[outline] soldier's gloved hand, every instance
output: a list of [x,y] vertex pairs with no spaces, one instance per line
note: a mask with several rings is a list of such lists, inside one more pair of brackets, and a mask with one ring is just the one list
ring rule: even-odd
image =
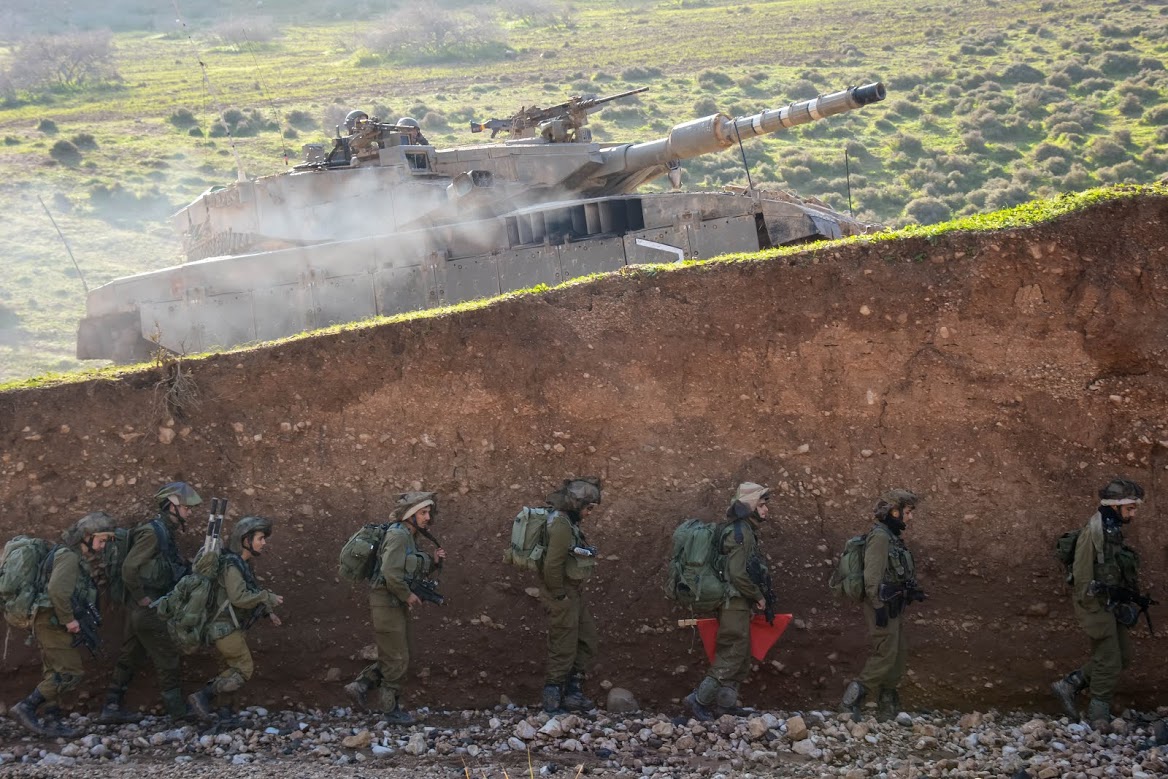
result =
[[888,623],[888,612],[885,606],[875,609],[875,622],[876,626],[882,628],[887,627]]

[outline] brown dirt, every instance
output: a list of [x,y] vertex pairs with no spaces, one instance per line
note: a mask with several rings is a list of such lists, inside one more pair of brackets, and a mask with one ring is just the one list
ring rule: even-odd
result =
[[[1166,569],[1163,473],[1168,466],[1168,240],[1168,199],[1107,203],[1041,228],[818,250],[780,261],[722,264],[671,273],[629,272],[536,297],[508,300],[483,310],[349,332],[193,363],[202,404],[175,419],[173,444],[159,442],[153,374],[0,395],[0,530],[56,532],[87,510],[107,509],[130,523],[148,515],[147,495],[163,480],[190,479],[207,495],[230,496],[233,516],[259,512],[279,520],[271,551],[258,565],[269,586],[287,597],[285,628],[261,627],[251,633],[259,670],[248,695],[258,702],[341,703],[340,684],[324,680],[331,666],[346,680],[364,664],[357,653],[372,640],[363,596],[335,579],[337,549],[359,523],[385,518],[393,494],[418,482],[443,494],[436,532],[448,547],[447,608],[427,608],[417,621],[411,704],[467,706],[536,698],[543,652],[542,619],[527,580],[499,563],[511,519],[523,503],[537,503],[566,474],[600,474],[607,484],[603,510],[587,530],[606,558],[588,591],[604,640],[596,677],[632,688],[644,703],[667,705],[698,681],[703,663],[695,636],[670,626],[678,615],[661,595],[660,582],[671,530],[685,516],[717,517],[739,480],[771,484],[775,516],[764,535],[782,604],[802,621],[777,646],[744,697],[751,705],[830,705],[861,661],[863,638],[859,612],[832,600],[824,584],[843,539],[866,528],[873,497],[888,486],[908,485],[927,497],[908,536],[932,599],[913,614],[910,703],[921,706],[1047,705],[1045,683],[1084,658],[1087,640],[1076,630],[1050,544],[1092,512],[1094,490],[1116,472],[1141,480],[1151,495],[1129,536],[1143,555],[1147,582],[1162,585]],[[1137,659],[1123,683],[1122,702],[1162,702],[1168,683],[1163,638],[1150,640],[1142,627],[1134,632]],[[37,674],[34,652],[13,639],[0,688],[9,701],[26,691]],[[96,692],[108,678],[109,661],[95,666],[89,689]],[[188,671],[193,686],[213,664],[206,657]],[[494,627],[471,622],[488,614]]]

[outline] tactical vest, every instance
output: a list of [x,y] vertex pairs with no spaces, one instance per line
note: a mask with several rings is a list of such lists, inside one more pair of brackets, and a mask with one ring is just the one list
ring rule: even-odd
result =
[[[405,535],[405,558],[403,574],[405,580],[408,584],[413,581],[428,578],[434,569],[434,564],[430,555],[418,548],[414,535],[402,522],[394,522],[388,527],[382,544],[382,548],[378,550],[378,560],[382,559],[385,543],[390,539],[391,535]],[[384,572],[379,567],[377,577],[373,587],[384,587],[385,583]]]
[[874,533],[881,532],[887,535],[889,540],[888,562],[883,579],[883,583],[898,585],[906,582],[915,579],[915,567],[912,555],[900,537],[896,535],[882,523],[877,523],[869,533],[869,540]]
[[213,642],[250,623],[255,609],[240,608],[229,603],[225,579],[228,567],[234,567],[240,572],[249,591],[261,591],[250,565],[241,556],[226,550],[220,552],[219,574],[216,578],[216,595],[211,624],[208,631],[208,639]]
[[62,544],[55,547],[49,552],[42,564],[38,577],[39,594],[33,608],[34,616],[37,611],[44,609],[54,613],[52,622],[58,624],[49,591],[49,586],[56,558],[61,553],[67,550],[76,555],[79,572],[74,589],[70,596],[75,596],[83,602],[96,606],[98,602],[98,588],[93,578],[91,569],[85,557],[75,548],[66,546]]
[[726,542],[727,538],[732,535],[736,544],[746,547],[747,533],[749,537],[751,550],[746,563],[748,576],[762,590],[764,577],[769,570],[758,542],[758,538],[753,525],[745,520],[737,519],[722,524],[718,537],[718,549],[721,560],[719,567],[719,574],[727,584],[730,597],[744,597],[729,583],[725,563],[727,555]]
[[135,537],[144,528],[148,528],[156,536],[158,543],[158,553],[140,572],[142,587],[148,597],[157,598],[170,592],[181,578],[190,572],[190,566],[180,555],[171,529],[161,515],[134,530]]
[[587,580],[591,575],[597,563],[594,555],[577,555],[572,549],[587,547],[586,538],[578,523],[574,523],[566,513],[556,510],[548,515],[547,524],[549,531],[553,523],[561,521],[567,523],[572,533],[572,547],[569,552],[565,565],[564,575],[567,580],[578,583]]
[[1139,557],[1135,551],[1123,543],[1122,528],[1103,523],[1103,545],[1100,553],[1096,555],[1094,562],[1094,579],[1106,585],[1123,587],[1138,591]]

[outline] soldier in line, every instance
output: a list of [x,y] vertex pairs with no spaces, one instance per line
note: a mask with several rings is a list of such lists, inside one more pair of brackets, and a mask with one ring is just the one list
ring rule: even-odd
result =
[[[33,633],[42,653],[43,679],[33,692],[10,710],[11,716],[27,730],[43,736],[73,738],[78,734],[60,721],[59,701],[61,696],[79,685],[85,673],[80,649],[73,645],[74,636],[82,630],[78,608],[97,608],[98,590],[93,578],[93,571],[107,542],[114,535],[115,525],[113,518],[101,511],[85,515],[62,535],[62,543],[53,548],[44,562],[41,575],[46,584],[34,606]],[[43,720],[36,716],[41,705],[46,707]]]
[[848,683],[840,706],[859,720],[863,702],[870,690],[878,690],[877,719],[884,720],[894,717],[901,707],[897,687],[906,669],[907,645],[902,619],[903,612],[913,600],[925,600],[925,594],[917,587],[913,559],[901,536],[913,516],[918,500],[914,493],[901,489],[893,489],[880,498],[874,509],[876,524],[866,537],[864,552],[864,575],[865,597],[863,608],[870,640],[870,655],[858,678]]
[[[761,583],[766,569],[757,539],[758,527],[769,517],[768,488],[755,483],[748,482],[740,484],[718,533],[718,546],[723,562],[723,576],[729,592],[719,611],[715,661],[696,689],[685,698],[684,703],[698,721],[707,721],[736,706],[739,686],[748,677],[751,664],[750,639],[750,622],[753,608],[762,611],[766,605]],[[748,567],[758,566],[758,572],[748,572]]]
[[445,549],[437,548],[432,558],[418,547],[416,535],[424,533],[435,517],[437,510],[435,492],[410,492],[402,495],[397,505],[402,516],[387,529],[381,548],[379,572],[375,576],[369,598],[378,656],[377,661],[363,670],[357,679],[345,686],[345,693],[359,706],[368,707],[368,693],[374,689],[380,690],[380,711],[388,723],[406,725],[414,723],[414,717],[401,706],[402,692],[409,665],[409,647],[411,640],[410,612],[423,601],[409,589],[413,580],[427,578],[446,557]]
[[188,712],[181,688],[181,654],[172,641],[165,623],[150,606],[152,602],[170,592],[178,581],[190,571],[189,563],[181,554],[177,544],[177,534],[183,532],[195,506],[202,504],[202,499],[190,485],[184,482],[165,484],[156,494],[154,499],[160,508],[156,517],[132,530],[130,551],[122,565],[121,574],[129,603],[124,637],[105,702],[96,721],[103,723],[133,722],[135,717],[123,709],[124,696],[135,674],[149,661],[154,665],[161,695],[167,714],[173,718],[186,717]]
[[1138,621],[1139,609],[1133,606],[1133,597],[1139,599],[1139,555],[1124,543],[1122,528],[1134,519],[1145,493],[1140,485],[1128,479],[1116,478],[1099,490],[1099,506],[1080,533],[1075,543],[1072,571],[1072,605],[1081,626],[1091,642],[1091,654],[1086,664],[1052,685],[1052,691],[1072,721],[1079,719],[1075,699],[1081,691],[1088,690],[1090,695],[1086,716],[1091,723],[1109,723],[1111,716],[1111,702],[1121,671],[1129,666],[1131,659],[1129,629]]
[[596,625],[583,600],[580,587],[595,567],[596,551],[587,545],[580,523],[592,514],[601,501],[601,481],[593,476],[564,481],[560,489],[548,496],[547,502],[552,509],[547,518],[547,546],[541,569],[540,598],[549,618],[547,667],[542,699],[544,710],[550,713],[566,710],[590,710],[596,705],[585,696],[582,688],[585,675],[597,654],[598,638]]
[[272,532],[272,522],[266,518],[252,516],[241,519],[234,527],[221,560],[212,621],[208,628],[208,636],[226,667],[202,689],[190,695],[187,699],[195,713],[202,719],[210,719],[214,716],[213,705],[217,697],[222,708],[219,715],[223,721],[229,720],[235,695],[254,674],[254,662],[246,641],[246,630],[258,619],[266,615],[276,627],[282,623],[272,609],[283,603],[283,597],[259,587],[252,572],[252,561],[260,557]]

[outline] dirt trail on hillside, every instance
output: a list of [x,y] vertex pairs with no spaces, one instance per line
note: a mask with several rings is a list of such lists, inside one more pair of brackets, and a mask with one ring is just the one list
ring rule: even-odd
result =
[[[337,551],[357,524],[384,519],[396,492],[420,485],[443,493],[435,531],[450,553],[443,584],[449,605],[424,609],[417,622],[410,705],[466,706],[537,698],[543,654],[542,612],[525,590],[534,583],[499,563],[512,516],[570,474],[598,474],[606,482],[603,506],[586,531],[604,557],[587,591],[604,641],[595,678],[632,689],[645,704],[665,706],[696,684],[705,666],[696,637],[680,628],[660,586],[671,531],[684,516],[719,517],[738,481],[771,484],[773,518],[763,533],[781,603],[798,618],[745,692],[746,703],[773,706],[832,704],[862,661],[862,619],[857,609],[832,601],[825,584],[844,539],[867,528],[873,498],[887,486],[910,486],[926,498],[907,536],[931,599],[910,615],[912,653],[905,702],[918,706],[1047,705],[1046,684],[1086,656],[1051,549],[1054,538],[1088,518],[1096,488],[1117,472],[1141,481],[1151,496],[1128,537],[1143,556],[1147,582],[1162,589],[1167,566],[1163,507],[1168,499],[1168,198],[1106,203],[1040,228],[822,249],[778,261],[715,265],[668,273],[634,271],[477,311],[334,335],[189,364],[202,404],[172,415],[159,411],[158,374],[0,395],[0,531],[56,533],[87,510],[106,509],[129,523],[149,516],[148,496],[161,482],[182,478],[232,500],[232,517],[262,513],[278,521],[272,545],[257,567],[262,580],[287,598],[284,629],[258,628],[250,635],[259,668],[248,701],[340,703],[341,687],[364,663],[359,652],[372,641],[364,595],[335,578]],[[1164,639],[1133,630],[1136,659],[1119,699],[1155,705],[1168,689]],[[24,694],[39,673],[33,651],[12,636],[0,688],[7,701]],[[108,679],[110,660],[91,667],[88,689],[96,694]],[[188,667],[191,686],[212,670],[205,656]],[[112,653],[122,617],[112,611],[106,625]],[[198,544],[200,518],[184,543]]]

